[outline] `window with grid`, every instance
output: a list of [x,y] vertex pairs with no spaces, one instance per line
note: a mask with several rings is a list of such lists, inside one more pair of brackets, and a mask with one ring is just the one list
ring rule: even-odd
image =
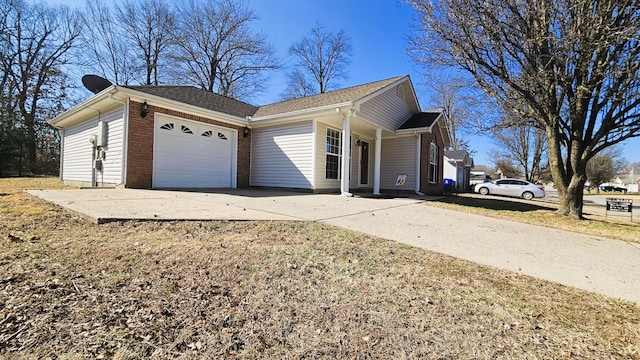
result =
[[432,183],[437,183],[438,181],[438,148],[436,143],[431,143],[430,146],[429,161],[430,159],[429,172],[429,182]]
[[341,152],[341,132],[333,129],[327,128],[326,137],[326,179],[339,179],[340,174]]

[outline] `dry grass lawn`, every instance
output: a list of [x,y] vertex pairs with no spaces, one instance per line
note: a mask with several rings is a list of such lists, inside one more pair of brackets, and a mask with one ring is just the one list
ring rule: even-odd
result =
[[97,225],[19,191],[23,188],[47,188],[58,186],[53,180],[0,179],[0,359],[74,359],[93,358],[136,359],[266,358],[289,359],[330,358],[365,359],[431,358],[436,359],[640,359],[640,308],[634,304],[495,269],[322,224],[299,222],[120,222]]
[[[640,214],[634,213],[632,219],[627,213],[612,213],[606,214],[604,207],[584,206],[583,213],[585,219],[579,220],[558,216],[556,212],[558,208],[557,204],[545,199],[536,199],[532,201],[528,201],[512,198],[493,196],[485,196],[477,194],[460,194],[456,196],[449,196],[439,200],[423,203],[428,206],[432,206],[510,220],[537,225],[631,242],[640,243]],[[634,204],[640,203],[640,195],[601,195],[605,197],[620,197],[633,199]]]

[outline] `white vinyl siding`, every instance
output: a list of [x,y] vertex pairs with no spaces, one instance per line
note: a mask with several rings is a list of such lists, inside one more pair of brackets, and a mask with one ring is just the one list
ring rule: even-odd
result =
[[99,183],[122,184],[122,176],[124,117],[124,106],[93,117],[64,130],[64,145],[62,151],[62,181],[71,181],[92,182],[92,156],[93,152],[92,145],[89,140],[90,136],[98,133],[98,120],[105,122],[107,127],[107,144],[104,148],[103,171],[96,171],[96,181]]
[[92,179],[92,146],[89,140],[90,136],[96,132],[97,122],[97,117],[72,126],[64,130],[64,145],[62,151],[62,177],[63,181],[77,181],[90,182]]
[[[416,183],[416,142],[414,137],[400,137],[402,138],[383,139],[381,146],[381,189],[414,190]],[[398,175],[407,175],[406,182],[401,186],[395,186]]]
[[100,120],[106,123],[107,129],[107,143],[104,149],[105,154],[103,162],[103,168],[102,172],[97,172],[97,181],[112,184],[123,184],[123,179],[122,172],[123,166],[124,136],[124,109],[122,108],[107,113],[101,116]]
[[394,131],[403,124],[411,117],[411,113],[406,102],[397,96],[397,88],[392,88],[362,104],[358,116],[366,120],[371,123],[389,131]]
[[[266,128],[252,129],[251,173],[250,186],[284,187],[290,188],[313,189],[313,122],[311,121]],[[324,154],[324,147],[321,148]],[[324,178],[324,170],[322,174]]]

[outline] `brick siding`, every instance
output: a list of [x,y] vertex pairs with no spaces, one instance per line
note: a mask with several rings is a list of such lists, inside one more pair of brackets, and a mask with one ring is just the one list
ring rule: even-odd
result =
[[238,130],[237,149],[237,186],[241,188],[249,187],[250,155],[251,133],[246,139],[243,135],[243,127],[229,124],[215,120],[155,106],[149,105],[149,111],[145,118],[141,117],[141,103],[130,101],[129,106],[129,114],[127,152],[127,171],[125,188],[152,188],[153,160],[154,116],[155,112],[181,118]]
[[[425,133],[421,134],[421,160],[420,167],[421,171],[420,178],[420,191],[428,195],[440,195],[444,193],[443,168],[444,145],[438,123],[436,123],[432,128],[433,133]],[[434,138],[438,148],[438,170],[437,183],[430,183],[429,180],[430,163],[429,156],[429,147]]]

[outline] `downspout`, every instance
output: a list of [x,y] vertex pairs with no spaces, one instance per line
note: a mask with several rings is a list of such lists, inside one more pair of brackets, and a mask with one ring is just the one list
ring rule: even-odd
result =
[[61,130],[61,136],[60,151],[60,155],[59,174],[59,181],[63,183],[63,160],[64,162],[63,152],[64,146],[65,132],[64,128],[56,128],[60,130]]
[[417,133],[416,134],[416,171],[415,192],[417,195],[424,196],[425,194],[420,191],[421,179],[421,165],[420,167],[421,161],[421,134]]
[[96,188],[97,186],[96,166],[96,148],[95,144],[92,144],[92,154],[91,183],[91,188]]

